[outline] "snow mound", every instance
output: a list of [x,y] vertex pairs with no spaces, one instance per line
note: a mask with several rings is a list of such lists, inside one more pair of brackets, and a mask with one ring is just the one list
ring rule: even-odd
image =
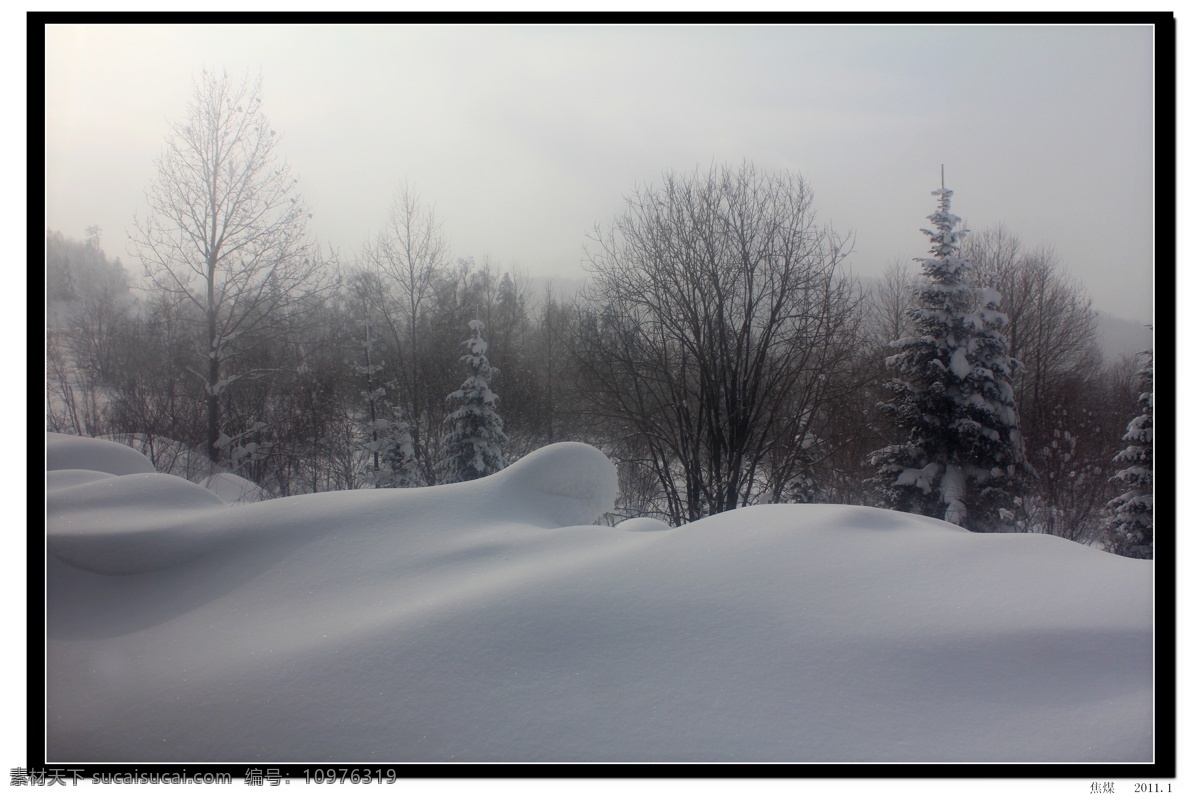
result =
[[[81,483],[61,485],[47,491],[47,534],[50,550],[64,561],[85,570],[108,574],[125,574],[161,569],[190,558],[206,549],[211,542],[185,533],[186,522],[227,507],[223,501],[207,489],[175,476],[156,474],[132,474],[120,476],[110,475]],[[72,470],[68,477],[78,477],[82,471]]]
[[107,440],[126,445],[146,456],[159,472],[176,475],[191,480],[196,480],[201,476],[212,475],[218,471],[217,467],[206,455],[195,450],[185,443],[162,436],[142,433],[125,433],[102,437]]
[[121,475],[60,486],[48,493],[46,756],[55,762],[289,762],[866,761],[1149,762],[1153,757],[1153,562],[1121,558],[1046,535],[969,533],[947,523],[895,512],[830,505],[761,506],[728,512],[674,529],[648,533],[586,524],[610,509],[616,482],[612,464],[592,447],[567,443],[543,449],[486,479],[440,487],[330,492],[229,507],[208,490],[165,475]]
[[670,526],[663,521],[651,518],[640,517],[627,519],[614,526],[616,529],[628,531],[650,532],[670,530]]
[[47,470],[83,469],[104,472],[113,475],[124,475],[156,472],[152,462],[136,450],[114,442],[55,433],[47,433],[46,462]]
[[560,527],[593,524],[602,515],[611,511],[618,491],[617,471],[608,458],[593,446],[574,442],[561,442],[544,447],[528,455],[498,473],[467,485],[481,484],[491,491],[528,511],[526,517],[531,523],[538,517],[542,523],[551,527]]
[[[196,558],[235,534],[243,540],[238,547],[254,547],[251,518],[240,515],[230,506],[245,507],[263,499],[261,487],[228,472],[209,479],[205,487],[168,474],[116,474],[76,469],[47,472],[47,529],[49,546],[57,557],[79,569],[104,574],[131,574],[159,570]],[[610,510],[616,493],[616,472],[609,459],[593,447],[576,443],[561,443],[538,450],[497,474],[467,483],[419,489],[363,490],[262,501],[281,511],[273,518],[294,520],[296,529],[314,531],[338,530],[340,519],[357,511],[396,525],[423,520],[440,527],[470,526],[482,516],[542,528],[588,525]],[[140,454],[126,446],[97,440],[78,440],[88,446],[77,447],[76,437],[62,437],[60,451],[105,456],[96,460],[111,465],[136,464]]]
[[202,486],[215,494],[225,502],[231,505],[259,502],[269,497],[265,491],[255,483],[233,473],[224,472],[213,475],[202,482]]
[[115,477],[112,473],[86,469],[62,469],[46,472],[46,488],[48,492]]

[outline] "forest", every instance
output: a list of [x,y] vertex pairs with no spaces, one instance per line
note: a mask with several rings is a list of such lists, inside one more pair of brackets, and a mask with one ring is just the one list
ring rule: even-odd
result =
[[105,438],[137,447],[162,471],[200,482],[219,474],[237,475],[262,498],[352,489],[417,487],[482,478],[552,442],[581,441],[600,449],[618,468],[619,496],[609,523],[646,516],[677,526],[738,507],[775,503],[829,503],[894,508],[952,521],[969,529],[1046,533],[1136,558],[1153,553],[1152,354],[1107,358],[1098,344],[1095,313],[1085,288],[1066,273],[1050,245],[1029,246],[1003,225],[965,232],[944,185],[930,196],[930,251],[891,264],[882,279],[865,280],[844,268],[852,241],[818,222],[818,201],[799,173],[764,173],[748,162],[662,176],[654,185],[634,188],[618,218],[598,224],[583,246],[587,283],[571,294],[521,271],[454,252],[431,204],[407,184],[370,225],[380,232],[352,253],[336,252],[309,234],[311,213],[277,148],[257,83],[205,72],[186,116],[174,125],[130,234],[138,275],[102,250],[94,228],[81,240],[53,230],[46,235],[46,426],[49,431]]

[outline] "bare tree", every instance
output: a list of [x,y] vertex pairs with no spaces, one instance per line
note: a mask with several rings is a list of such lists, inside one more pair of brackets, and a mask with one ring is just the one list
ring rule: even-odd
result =
[[897,256],[889,263],[882,276],[869,286],[869,312],[867,320],[866,333],[872,336],[885,347],[905,334],[908,324],[907,311],[911,307],[918,283],[910,262]]
[[428,466],[432,464],[431,435],[424,424],[421,400],[425,378],[423,374],[420,342],[421,316],[433,299],[438,278],[449,262],[449,252],[433,207],[424,203],[419,194],[405,184],[396,194],[383,230],[364,250],[364,260],[369,268],[380,276],[384,292],[381,296],[381,311],[397,352],[408,356],[403,370],[404,384],[402,403],[409,422],[418,460]]
[[1095,317],[1091,301],[1081,284],[1061,273],[1059,260],[1053,249],[1044,246],[1025,255],[1013,282],[1014,298],[1012,307],[1019,325],[1013,332],[1014,348],[1024,367],[1024,379],[1020,382],[1018,398],[1039,408],[1051,401],[1055,385],[1069,379],[1080,381],[1092,378],[1102,366],[1102,358],[1096,338]]
[[561,433],[561,428],[556,425],[561,416],[565,397],[568,393],[566,386],[571,383],[569,374],[570,354],[567,344],[571,329],[571,318],[569,305],[559,300],[552,278],[544,283],[541,305],[537,317],[537,326],[533,358],[537,361],[536,373],[539,382],[538,401],[540,423],[536,433],[542,443],[554,442]]
[[146,191],[149,215],[134,220],[130,253],[141,259],[152,286],[195,307],[202,321],[197,336],[199,368],[188,368],[201,380],[207,412],[206,448],[210,459],[219,460],[222,434],[222,396],[231,384],[256,373],[261,367],[246,366],[243,372],[236,371],[241,339],[278,323],[288,307],[318,296],[324,272],[319,252],[307,239],[306,226],[311,215],[297,191],[297,181],[276,154],[277,137],[262,110],[261,80],[238,82],[205,70],[196,84],[184,119],[171,125],[164,150],[156,164],[158,174]]
[[587,401],[612,432],[625,436],[626,449],[652,472],[662,490],[663,513],[678,524],[763,499],[779,501],[799,468],[800,456],[821,420],[821,409],[840,382],[834,379],[852,345],[859,297],[836,267],[845,254],[843,241],[816,226],[809,188],[797,174],[763,175],[747,164],[683,177],[667,173],[659,189],[639,188],[609,230],[597,229],[587,250],[592,279],[580,317],[576,354]]
[[980,271],[991,276],[991,283],[1004,297],[1004,310],[1009,320],[1008,336],[1011,354],[1021,362],[1022,368],[1014,387],[1027,436],[1041,427],[1042,417],[1054,407],[1056,388],[1069,381],[1084,381],[1097,374],[1102,362],[1096,340],[1095,313],[1083,287],[1062,272],[1060,261],[1052,247],[1045,245],[1033,250],[1024,248],[1015,234],[1001,226],[972,235],[965,245],[965,254]]
[[808,448],[809,457],[818,457],[810,465],[809,474],[803,478],[810,485],[806,493],[810,502],[831,502],[860,505],[873,503],[870,478],[873,473],[868,460],[869,454],[901,436],[879,406],[886,398],[885,385],[891,374],[885,360],[894,350],[889,346],[905,334],[908,324],[907,313],[912,304],[917,285],[917,275],[906,260],[896,257],[891,260],[881,276],[863,285],[863,318],[856,347],[850,355],[837,392],[838,402],[827,404],[822,414],[825,430],[820,442]]
[[70,348],[63,343],[64,334],[56,328],[48,327],[46,333],[46,427],[48,431],[91,436],[99,435],[104,432],[103,415],[99,398],[99,388],[88,373],[75,367],[70,354]]
[[1015,234],[1002,225],[973,234],[963,248],[978,270],[987,276],[1003,297],[1011,354],[1023,365],[1013,384],[1029,460],[1039,476],[1023,502],[1025,518],[1021,521],[1028,529],[1082,541],[1096,538],[1103,500],[1111,439],[1100,433],[1109,429],[1104,417],[1116,389],[1112,377],[1106,377],[1095,328],[1096,315],[1082,285],[1065,274],[1052,246],[1027,249]]

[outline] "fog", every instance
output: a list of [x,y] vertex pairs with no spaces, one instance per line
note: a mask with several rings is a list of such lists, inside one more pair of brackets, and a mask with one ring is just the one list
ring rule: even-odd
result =
[[310,233],[348,258],[382,225],[393,195],[405,181],[436,209],[454,254],[517,267],[533,275],[580,279],[587,233],[612,219],[635,186],[657,183],[665,169],[688,173],[715,163],[751,162],[764,171],[798,171],[810,183],[820,219],[856,240],[847,264],[857,275],[874,276],[891,262],[923,256],[927,243],[921,232],[944,163],[956,210],[975,229],[1004,224],[1028,245],[1053,244],[1067,272],[1085,282],[1098,308],[1143,323],[1152,321],[1152,28],[1145,26],[660,26],[60,25],[46,32],[46,227],[81,239],[90,224],[103,228],[102,247],[138,276],[142,268],[127,255],[125,231],[139,211],[169,124],[182,116],[201,68],[262,76],[264,106],[314,215]]

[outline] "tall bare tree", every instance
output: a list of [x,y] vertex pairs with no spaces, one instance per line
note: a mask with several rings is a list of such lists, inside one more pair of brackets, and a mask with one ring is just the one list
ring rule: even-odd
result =
[[263,366],[239,365],[240,340],[278,323],[289,307],[317,298],[325,273],[319,251],[307,238],[307,221],[312,216],[297,190],[297,180],[276,154],[277,137],[262,109],[261,79],[234,81],[227,74],[202,71],[183,119],[171,125],[163,152],[156,162],[157,175],[145,192],[149,213],[133,221],[131,253],[140,259],[153,287],[195,307],[202,324],[196,336],[200,359],[198,368],[189,368],[200,380],[207,411],[206,447],[210,459],[220,459],[222,435],[222,396],[231,384],[257,373]]
[[905,335],[909,323],[907,314],[918,286],[917,278],[908,261],[896,256],[889,263],[884,272],[869,288],[869,311],[865,333],[879,345],[885,347]]
[[1116,387],[1106,375],[1096,335],[1096,315],[1084,287],[1065,273],[1051,245],[1027,248],[1015,233],[1001,225],[973,234],[963,249],[978,271],[987,276],[1003,296],[1003,309],[1009,321],[1007,332],[1011,353],[1021,364],[1013,385],[1028,457],[1038,476],[1023,501],[1024,525],[1030,529],[1076,540],[1090,540],[1097,536],[1111,441],[1100,432],[1108,428],[1103,417]]
[[1004,310],[1009,320],[1008,337],[1011,354],[1023,364],[1014,386],[1026,433],[1035,435],[1043,426],[1043,412],[1049,412],[1057,401],[1056,390],[1068,383],[1078,383],[1092,378],[1103,365],[1096,339],[1095,316],[1091,301],[1080,284],[1063,273],[1060,261],[1051,246],[1044,245],[1034,249],[1025,249],[1017,236],[1001,225],[974,235],[965,245],[964,252],[980,272],[991,276],[991,283],[1004,297]]
[[853,341],[858,295],[836,267],[845,253],[844,242],[816,225],[810,189],[798,174],[765,175],[747,164],[737,168],[722,167],[690,176],[664,175],[661,187],[638,189],[627,201],[627,210],[606,230],[597,229],[586,252],[592,278],[577,342],[580,377],[594,414],[609,421],[609,431],[624,433],[628,450],[652,472],[661,488],[665,514],[675,525],[762,499],[779,501],[802,465],[801,455],[811,441]]
[[895,256],[878,279],[864,282],[863,322],[860,327],[857,346],[850,359],[836,403],[828,404],[823,416],[827,428],[821,442],[822,460],[813,463],[809,479],[811,501],[863,505],[873,504],[868,455],[898,438],[899,433],[879,407],[886,397],[885,386],[891,375],[885,359],[893,352],[889,345],[903,336],[908,326],[907,313],[917,286],[917,275],[906,260]]
[[433,207],[425,203],[416,191],[405,183],[395,195],[384,228],[364,250],[364,260],[368,268],[378,275],[384,291],[380,296],[382,313],[397,353],[403,354],[407,362],[402,368],[403,385],[401,403],[410,423],[418,460],[431,471],[427,479],[432,480],[433,440],[423,404],[425,377],[422,370],[421,335],[421,317],[434,298],[436,285],[441,273],[449,265],[449,252]]

